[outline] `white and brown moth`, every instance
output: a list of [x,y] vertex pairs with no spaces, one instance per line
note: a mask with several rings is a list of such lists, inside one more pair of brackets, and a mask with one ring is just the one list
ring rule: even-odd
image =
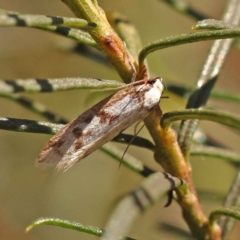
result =
[[125,88],[106,98],[89,109],[63,127],[60,131],[49,140],[37,158],[37,164],[57,164],[56,169],[59,171],[66,171],[74,164],[87,156],[101,146],[112,139],[135,122],[142,120],[158,105],[163,91],[163,84],[161,78],[155,78],[153,79],[143,80],[136,82]]

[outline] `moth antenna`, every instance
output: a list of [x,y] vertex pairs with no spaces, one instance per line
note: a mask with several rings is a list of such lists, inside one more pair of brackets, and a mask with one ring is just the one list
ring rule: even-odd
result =
[[129,64],[131,67],[133,71],[133,74],[131,79],[131,83],[135,82],[136,80],[137,73],[136,68],[130,57],[130,53],[129,55],[128,51],[125,41],[124,44],[123,44],[125,48],[125,50]]
[[110,91],[121,90],[130,86],[132,86],[147,82],[147,80],[145,79],[143,79],[141,80],[129,83],[119,87],[111,88],[93,89],[89,91],[91,92],[95,92]]
[[110,91],[121,90],[129,86],[128,85],[128,84],[118,87],[112,88],[110,88],[95,89],[90,90],[90,92],[97,92]]
[[[134,138],[138,133],[137,132],[137,128],[141,121],[138,121],[134,128]],[[143,124],[143,126],[144,126],[144,125]]]
[[[134,134],[134,135],[128,144],[128,145],[125,150],[121,158],[118,169],[119,171],[120,168],[124,157],[131,144],[143,128],[145,125],[144,123],[143,126],[135,133]],[[140,122],[138,122],[137,124],[138,126]],[[136,131],[136,128],[135,129]]]
[[[134,70],[135,70],[132,77],[131,82],[135,82],[136,81],[136,77],[137,75],[135,67],[134,66]],[[133,64],[132,63],[132,65],[133,65]]]

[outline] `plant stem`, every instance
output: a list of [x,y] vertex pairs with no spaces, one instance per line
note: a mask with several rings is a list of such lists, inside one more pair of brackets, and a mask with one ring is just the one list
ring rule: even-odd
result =
[[178,144],[175,132],[170,128],[162,129],[159,124],[161,118],[161,114],[156,108],[149,117],[145,119],[145,123],[153,139],[156,146],[154,156],[156,161],[163,167],[165,171],[169,173],[173,176],[178,177],[185,180],[188,184],[189,188],[185,191],[181,191],[180,189],[176,189],[177,196],[178,196],[177,200],[180,205],[182,209],[182,213],[193,235],[197,239],[209,239],[220,240],[220,230],[216,224],[211,226],[209,224],[208,220],[203,211],[198,199],[197,199],[195,190],[194,186],[192,182],[191,172],[191,168],[185,161]]
[[97,43],[100,49],[104,52],[107,57],[109,61],[115,68],[125,83],[132,81],[133,77],[136,72],[135,68],[136,62],[135,64],[133,57],[129,53],[124,44],[118,36],[111,27],[107,20],[104,12],[97,4],[97,3],[90,0],[62,0],[73,12],[77,17],[81,17],[88,21],[97,23],[97,27],[93,28],[94,29],[89,29],[89,32],[92,37]]
[[136,28],[127,17],[120,14],[116,12],[107,12],[107,18],[109,22],[114,29],[118,34],[121,39],[126,43],[126,46],[129,51],[135,60],[136,62],[138,59],[138,55],[142,48],[142,45],[140,37],[138,32]]

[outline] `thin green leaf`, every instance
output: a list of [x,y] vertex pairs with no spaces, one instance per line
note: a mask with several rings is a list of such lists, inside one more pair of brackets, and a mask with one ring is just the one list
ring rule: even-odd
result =
[[228,208],[224,208],[215,210],[210,213],[209,220],[211,224],[214,224],[216,222],[219,217],[224,216],[230,217],[236,219],[236,220],[240,220],[240,210],[239,208],[229,207]]
[[56,218],[40,218],[36,220],[26,228],[26,232],[28,232],[34,228],[41,225],[51,225],[66,228],[93,235],[98,236],[102,236],[103,230],[97,227],[86,225],[80,224],[82,223],[71,222],[67,220],[63,220]]
[[240,36],[240,29],[238,28],[234,28],[232,29],[228,29],[212,31],[208,31],[193,33],[185,34],[174,36],[164,38],[149,44],[142,49],[139,55],[139,65],[143,67],[143,62],[147,55],[158,50],[180,45],[202,41],[211,40],[221,39],[232,38],[236,38]]
[[210,157],[215,157],[229,162],[235,164],[239,165],[240,163],[240,154],[229,150],[215,147],[204,146],[198,145],[193,145],[191,148],[190,152],[191,156],[200,156],[205,157],[203,156]]
[[205,20],[198,21],[197,24],[192,27],[193,30],[213,30],[230,29],[235,28],[238,26],[231,24],[227,23],[223,21],[212,19],[203,19]]
[[[23,14],[3,13],[1,14],[0,15],[0,26],[3,27],[11,27],[15,26],[24,27],[38,27],[43,26],[41,27],[48,26],[59,26],[71,28],[83,28],[90,27],[92,28],[97,26],[95,23],[89,22],[83,19],[77,18],[60,17],[40,15],[27,14]],[[1,11],[4,12],[4,10]]]
[[[56,218],[40,218],[36,220],[25,229],[26,233],[33,229],[34,228],[41,225],[49,225],[61,227],[82,232],[100,237],[103,235],[104,231],[101,229],[97,227],[86,225],[84,225],[80,223],[75,222],[71,222],[67,220],[64,220]],[[124,237],[125,240],[135,240],[135,239],[128,237]]]
[[5,80],[0,80],[0,95],[3,94],[22,92],[49,92],[62,91],[78,89],[93,89],[114,88],[120,87],[125,85],[120,82],[113,80],[96,79],[90,78],[61,78],[59,79],[27,79]]
[[34,28],[49,32],[57,34],[74,40],[80,43],[99,49],[98,45],[90,35],[90,34],[82,30],[78,29],[74,29],[65,27],[57,26],[48,26],[44,27],[34,27]]
[[[55,33],[59,35],[64,36],[77,41],[80,43],[82,43],[95,48],[98,49],[99,49],[98,45],[90,35],[90,34],[82,30],[78,29],[73,29],[68,27],[60,26],[36,26],[32,28],[34,28],[50,32]],[[18,15],[19,13],[11,11],[7,11],[2,9],[0,9],[0,14],[5,14]]]
[[55,134],[65,125],[60,124],[48,123],[50,122],[37,121],[21,119],[10,118],[0,117],[0,129],[12,131],[22,132],[35,133],[51,134]]
[[220,90],[214,90],[216,91],[212,91],[211,96],[212,98],[221,100],[234,102],[239,103],[240,103],[240,94],[234,93],[236,94]]
[[33,101],[32,99],[15,94],[0,94],[0,97],[7,98],[5,99],[11,100],[19,104],[23,107],[27,109],[40,115],[50,121],[56,123],[65,124],[69,122],[67,119],[56,113],[48,109],[47,108],[46,106],[36,101]]
[[234,114],[222,111],[217,111],[202,109],[186,109],[184,110],[178,110],[166,113],[162,116],[161,120],[161,124],[162,128],[166,128],[170,127],[171,123],[174,121],[190,119],[208,120],[211,121],[223,124],[229,126],[238,130],[240,130],[240,117]]
[[[236,93],[233,93],[221,90],[222,89],[214,89],[216,90],[212,90],[210,96],[211,98],[225,101],[229,101],[233,102],[240,103],[240,94]],[[192,88],[188,86],[184,86],[179,84],[171,84],[171,83],[167,85],[167,90],[172,92],[180,96],[184,97],[193,90]]]

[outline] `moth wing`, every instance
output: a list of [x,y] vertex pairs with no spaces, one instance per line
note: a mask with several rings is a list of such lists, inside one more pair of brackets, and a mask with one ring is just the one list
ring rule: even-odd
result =
[[40,153],[37,158],[37,164],[51,165],[55,165],[58,164],[67,152],[67,151],[73,143],[77,138],[74,134],[72,130],[76,125],[76,120],[73,120],[66,125],[56,134],[48,141]]
[[[45,146],[39,155],[37,161],[38,163],[53,164],[57,164],[57,171],[65,171],[77,162],[88,155],[106,142],[110,140],[129,126],[138,120],[145,118],[151,109],[158,104],[161,95],[161,91],[154,86],[154,87],[150,84],[145,85],[135,86],[125,90],[121,90],[117,93],[103,100],[85,112],[76,119],[69,123],[63,128],[53,137],[50,140]],[[159,84],[161,89],[162,85],[163,84]],[[98,127],[100,123],[102,127]]]
[[[40,153],[37,158],[37,165],[57,165],[57,171],[65,171],[75,163],[80,160],[84,157],[89,154],[89,149],[88,151],[89,146],[84,146],[84,141],[88,134],[87,128],[91,123],[96,115],[96,114],[106,103],[110,99],[108,97],[86,111],[77,118],[73,120],[66,125],[56,134],[48,141]],[[66,164],[67,161],[70,164]]]

